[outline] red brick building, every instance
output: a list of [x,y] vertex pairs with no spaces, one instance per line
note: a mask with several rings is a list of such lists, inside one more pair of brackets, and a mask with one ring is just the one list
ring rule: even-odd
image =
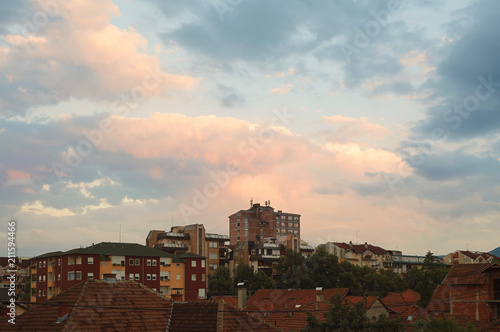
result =
[[246,210],[241,210],[229,216],[230,238],[230,244],[233,245],[240,241],[253,241],[258,242],[262,239],[268,237],[275,237],[279,235],[293,235],[300,238],[300,215],[298,214],[283,212],[280,210],[276,211],[270,206],[270,202],[266,202],[265,206],[262,206],[258,203],[251,205],[250,209]]
[[474,321],[487,322],[500,319],[500,265],[496,263],[487,263],[483,264],[468,264],[454,265],[447,276],[436,290],[427,308],[432,313],[438,315],[449,315],[457,317],[464,317]]
[[185,301],[193,301],[202,299],[206,299],[207,280],[206,257],[205,257],[191,253],[185,253],[177,256],[185,262]]

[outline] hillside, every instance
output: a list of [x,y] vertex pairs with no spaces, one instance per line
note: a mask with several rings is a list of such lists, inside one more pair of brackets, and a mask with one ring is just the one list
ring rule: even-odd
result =
[[497,247],[497,248],[491,251],[490,250],[490,254],[492,254],[496,256],[500,257],[500,247]]

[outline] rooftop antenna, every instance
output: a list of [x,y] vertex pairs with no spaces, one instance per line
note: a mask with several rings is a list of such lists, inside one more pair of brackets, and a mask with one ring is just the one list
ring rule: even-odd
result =
[[358,244],[358,232],[360,231],[356,231],[356,244]]
[[119,232],[119,243],[121,243],[121,225],[120,223]]
[[250,201],[250,207],[254,206],[253,205],[253,196]]
[[468,243],[466,243],[467,251],[469,251],[468,247]]

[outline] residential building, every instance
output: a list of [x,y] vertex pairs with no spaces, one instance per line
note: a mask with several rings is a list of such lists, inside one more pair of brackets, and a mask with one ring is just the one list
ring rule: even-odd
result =
[[15,257],[10,259],[10,261],[8,257],[0,257],[0,288],[10,288],[10,280],[7,278],[14,274],[16,275],[15,285],[16,283],[16,294],[22,293],[27,290],[27,287],[30,282],[29,276],[30,274],[30,259],[28,258]]
[[150,231],[146,239],[146,246],[151,247],[175,254],[179,254],[187,252],[206,257],[208,259],[207,274],[213,274],[218,266],[225,266],[228,261],[228,249],[225,243],[229,241],[228,235],[223,235],[211,233],[206,233],[203,223],[184,226],[173,226],[169,232],[154,230]]
[[260,242],[260,239],[274,237],[281,235],[292,235],[300,239],[300,214],[284,212],[280,210],[276,211],[270,205],[270,201],[266,201],[265,206],[262,206],[258,203],[254,204],[251,200],[250,208],[247,210],[241,210],[229,216],[230,244],[234,245],[239,241],[249,241]]
[[368,266],[377,269],[393,268],[392,251],[386,250],[380,247],[369,244],[365,242],[364,244],[354,244],[351,242],[347,243],[341,242],[329,242],[321,246],[329,253],[337,255],[340,262],[345,260],[355,265],[362,266]]
[[[120,280],[127,280],[139,282],[152,289],[167,296],[171,296],[172,288],[176,289],[175,295],[176,299],[183,299],[185,265],[183,260],[172,254],[137,244],[133,243],[125,243],[103,242],[92,246],[74,249],[63,252],[59,251],[48,253],[32,258],[31,274],[32,278],[31,289],[31,302],[40,303],[86,280],[100,280],[110,276]],[[175,275],[176,279],[171,278]]]
[[489,322],[497,319],[500,324],[500,265],[497,263],[478,263],[474,264],[465,264],[453,265],[450,271],[441,284],[436,290],[427,308],[432,313],[438,315],[450,315],[457,318],[462,317],[481,322]]
[[185,301],[191,301],[203,299],[206,299],[206,292],[208,280],[207,275],[206,262],[206,258],[202,256],[191,253],[184,253],[177,256],[185,261]]
[[382,302],[391,310],[395,313],[400,313],[408,310],[408,307],[416,305],[421,298],[420,294],[410,289],[408,289],[400,293],[390,293],[386,296],[382,298]]
[[15,325],[8,323],[6,319],[0,319],[0,330],[61,331],[168,331],[172,332],[217,331],[227,332],[244,331],[280,331],[265,322],[220,301],[188,302],[174,302],[141,284],[131,281],[119,281],[112,279],[107,282],[100,280],[87,280],[79,283],[48,300],[45,304],[36,306],[31,310],[16,318]]
[[401,251],[392,250],[392,267],[396,273],[401,274],[405,274],[414,267],[418,267],[416,268],[421,269],[425,260],[425,256],[409,255],[403,255]]
[[232,274],[239,264],[244,263],[253,267],[255,272],[262,271],[272,278],[279,260],[285,254],[288,249],[298,252],[305,256],[311,255],[314,251],[314,248],[294,235],[280,235],[280,236],[262,239],[258,242],[250,241],[239,241],[232,247],[232,258],[229,263],[229,269]]
[[486,263],[494,263],[492,262],[500,263],[500,258],[496,256],[489,253],[475,251],[475,252],[461,250],[457,250],[456,252],[450,253],[443,258],[443,263],[449,265],[465,264]]

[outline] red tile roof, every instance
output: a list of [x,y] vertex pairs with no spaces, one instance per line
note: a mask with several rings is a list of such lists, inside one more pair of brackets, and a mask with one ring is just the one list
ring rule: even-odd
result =
[[248,299],[246,308],[243,310],[252,311],[258,311],[263,313],[282,308],[295,308],[296,305],[305,305],[316,301],[316,293],[323,293],[323,300],[328,302],[332,296],[337,295],[343,297],[348,294],[349,288],[336,288],[334,289],[326,289],[319,291],[312,289],[303,290],[301,289],[281,290],[277,289],[263,289],[259,290]]
[[212,299],[214,301],[219,301],[223,300],[226,303],[236,308],[238,307],[238,297],[236,296],[213,296]]
[[344,243],[334,242],[333,244],[338,247],[347,250],[352,250],[356,253],[362,253],[368,250],[370,250],[376,254],[384,255],[388,251],[380,247],[369,244],[356,244]]
[[280,330],[257,318],[235,308],[222,301],[214,302],[215,301],[197,302],[174,302],[171,319],[167,328],[168,331],[175,332],[210,332],[225,331],[229,332],[236,331],[278,331]]
[[[15,265],[16,265],[22,269],[25,269],[29,267],[30,265],[30,260],[28,259],[21,259],[21,262],[19,262],[19,258],[17,256],[15,259]],[[0,257],[0,267],[5,268],[5,267],[9,267],[9,258],[7,257]]]
[[431,316],[427,310],[420,307],[416,305],[410,305],[406,306],[404,310],[396,314],[389,316],[389,319],[402,319],[403,323],[405,327],[405,331],[413,331],[413,326],[416,321],[431,321]]
[[420,299],[420,294],[410,289],[408,289],[403,292],[399,293],[389,293],[386,297],[382,298],[382,302],[389,308],[395,312],[401,312],[406,310],[408,306],[417,304]]
[[491,265],[490,263],[479,263],[477,264],[461,264],[452,266],[450,271],[443,282],[443,284],[458,285],[469,285],[484,284],[487,276],[480,272]]
[[368,309],[372,307],[374,303],[378,300],[378,297],[374,296],[365,296],[367,297],[359,296],[347,296],[343,298],[342,303],[342,304],[346,305],[349,301],[349,304],[353,305],[359,303],[363,303],[366,299],[365,308],[367,308]]
[[[73,331],[77,330],[88,331],[94,331],[110,329],[117,330],[138,331],[151,330],[166,327],[170,316],[172,302],[143,286],[137,283],[128,281],[112,283],[107,283],[103,281],[91,281],[87,280],[53,297],[42,304],[36,305],[33,309],[18,317],[14,328],[10,330],[34,330],[41,331],[45,330],[56,331],[62,330]],[[59,311],[66,309],[67,317],[58,324],[57,319],[64,314]]]
[[430,312],[450,312],[450,291],[447,285],[442,284],[437,287],[427,307]]

